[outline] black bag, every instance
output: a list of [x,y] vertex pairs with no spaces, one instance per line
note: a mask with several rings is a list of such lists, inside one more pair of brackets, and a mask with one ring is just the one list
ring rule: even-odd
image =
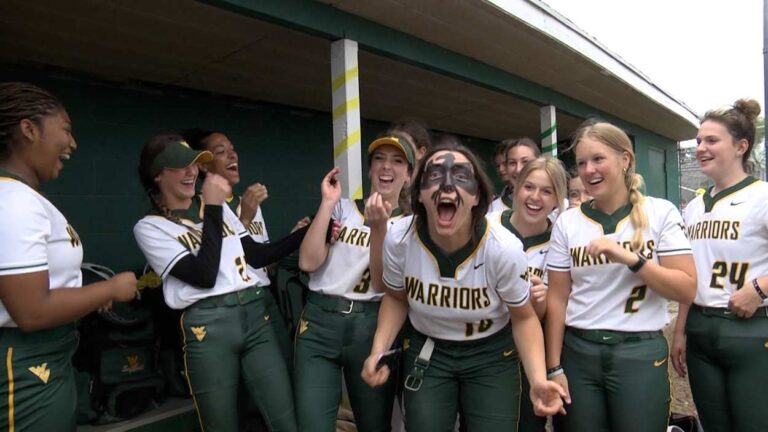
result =
[[671,413],[669,420],[669,426],[676,426],[680,428],[683,432],[702,432],[703,429],[697,417],[695,416],[675,413]]
[[[98,414],[94,417],[87,408],[88,404],[78,400],[78,418],[82,421],[99,424],[115,422],[131,418],[156,405],[156,398],[164,386],[163,380],[157,371],[154,327],[149,309],[140,299],[124,303],[113,303],[111,310],[91,313],[80,321],[81,342],[75,357],[75,367],[91,377],[87,392],[81,389],[78,397],[90,396],[90,409]],[[108,268],[92,264],[83,264],[83,285],[108,279],[115,274]]]

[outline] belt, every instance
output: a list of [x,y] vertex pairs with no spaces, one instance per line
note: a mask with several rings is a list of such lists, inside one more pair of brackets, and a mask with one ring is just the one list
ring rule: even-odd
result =
[[572,327],[566,329],[580,338],[593,342],[609,345],[613,345],[625,342],[629,342],[659,338],[662,334],[661,330],[653,331],[630,332],[607,330],[585,330]]
[[381,302],[375,301],[358,301],[346,299],[342,297],[331,296],[322,294],[312,291],[311,290],[306,301],[313,304],[328,312],[338,312],[343,314],[358,313],[373,310],[378,310]]
[[197,301],[189,307],[205,308],[228,307],[247,304],[262,298],[264,297],[264,291],[267,287],[252,287],[237,291],[205,298]]
[[728,308],[710,307],[706,307],[693,304],[691,309],[698,310],[702,315],[735,320],[744,320],[760,318],[764,319],[768,317],[768,307],[761,307],[757,308],[754,314],[749,318],[743,318],[739,317]]
[[29,332],[22,331],[20,328],[12,327],[0,327],[0,343],[5,344],[32,343],[47,343],[61,340],[72,333],[76,331],[76,327],[74,323],[70,323],[64,325],[47,329]]

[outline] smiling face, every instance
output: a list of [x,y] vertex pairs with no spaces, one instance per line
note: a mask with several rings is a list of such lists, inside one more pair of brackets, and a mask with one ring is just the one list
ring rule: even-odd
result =
[[569,208],[579,207],[581,203],[585,202],[591,199],[591,198],[587,193],[583,183],[580,177],[577,176],[570,179],[568,183],[568,200]]
[[506,175],[508,184],[513,187],[517,180],[517,176],[528,161],[535,159],[537,156],[533,149],[524,145],[518,145],[509,149],[506,156]]
[[536,169],[531,171],[518,187],[515,193],[515,212],[518,212],[524,222],[531,225],[539,225],[546,222],[548,216],[554,209],[558,207],[558,200],[555,192],[555,188],[551,178],[544,169]]
[[401,190],[409,178],[408,169],[408,162],[402,151],[393,145],[382,145],[375,149],[371,157],[371,162],[369,170],[369,177],[371,181],[373,191],[380,193],[385,200],[396,202]]
[[71,120],[65,110],[61,109],[50,115],[44,116],[36,123],[26,119],[27,125],[23,126],[24,132],[31,140],[31,144],[23,149],[21,159],[26,163],[29,180],[37,184],[58,178],[65,162],[69,160],[72,153],[76,150],[77,146],[72,134]]
[[239,159],[238,155],[229,139],[224,135],[220,133],[214,133],[205,139],[205,149],[211,152],[214,157],[212,161],[203,165],[202,169],[207,172],[215,173],[223,177],[233,186],[240,182],[239,165]]
[[419,201],[425,208],[431,235],[446,239],[456,236],[463,237],[471,234],[472,222],[472,208],[479,203],[478,189],[479,187],[472,164],[462,153],[454,151],[438,151],[425,164],[420,186]]
[[579,176],[584,184],[586,193],[598,200],[607,200],[622,193],[626,193],[627,189],[624,179],[624,170],[629,167],[631,159],[627,152],[618,152],[607,145],[586,135],[578,143],[575,149],[575,155]]
[[748,147],[747,140],[735,141],[723,123],[712,121],[704,121],[700,127],[697,136],[696,156],[702,171],[705,175],[715,180],[732,176],[734,172],[743,174],[742,158]]
[[195,184],[198,174],[198,164],[193,164],[184,168],[165,168],[154,178],[160,192],[159,198],[162,203],[170,209],[185,209],[189,207],[189,202],[196,195]]

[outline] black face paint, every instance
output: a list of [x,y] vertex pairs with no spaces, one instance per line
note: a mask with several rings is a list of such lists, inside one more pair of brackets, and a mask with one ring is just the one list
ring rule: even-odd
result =
[[[422,190],[430,188],[437,185],[438,189],[432,194],[433,201],[438,205],[440,193],[450,193],[455,191],[455,188],[461,188],[474,197],[478,192],[478,184],[474,176],[472,165],[468,162],[455,163],[455,156],[451,153],[446,153],[433,160],[428,162],[424,170],[420,186]],[[455,205],[459,206],[464,202],[460,194],[457,194]]]

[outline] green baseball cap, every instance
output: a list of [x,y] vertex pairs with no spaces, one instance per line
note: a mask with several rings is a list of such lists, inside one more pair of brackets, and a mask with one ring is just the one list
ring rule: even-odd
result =
[[208,151],[198,151],[191,149],[188,143],[182,139],[166,146],[164,150],[157,155],[153,161],[151,167],[151,174],[153,177],[159,174],[165,168],[178,169],[185,168],[194,164],[209,162],[213,159],[213,154]]
[[413,147],[407,139],[401,135],[395,133],[391,133],[376,139],[369,145],[368,150],[370,156],[376,149],[384,145],[390,145],[399,149],[403,153],[412,169],[415,165],[415,157]]

